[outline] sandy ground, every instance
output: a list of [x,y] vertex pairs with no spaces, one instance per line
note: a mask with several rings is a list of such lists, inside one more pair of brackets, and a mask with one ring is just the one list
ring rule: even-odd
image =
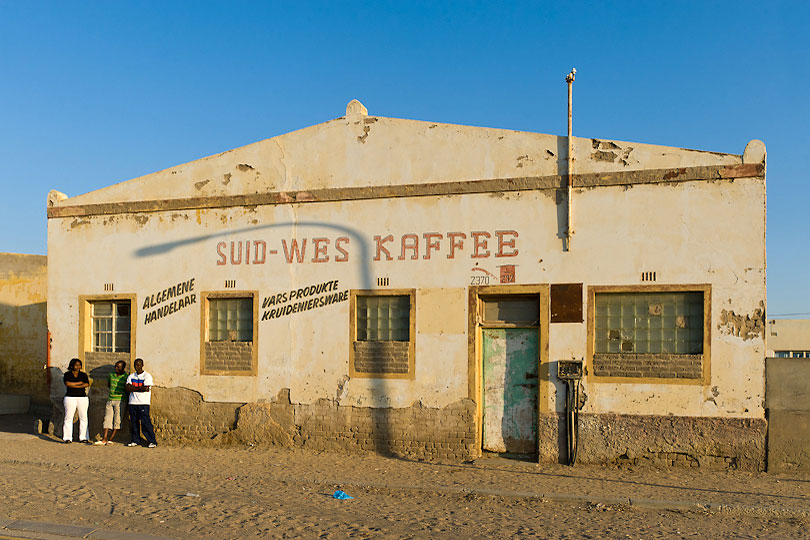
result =
[[[786,509],[810,510],[810,479],[737,472],[710,473],[688,469],[644,470],[551,466],[498,458],[484,458],[467,464],[411,462],[374,455],[360,456],[265,448],[214,449],[161,446],[155,449],[114,446],[63,445],[46,436],[0,431],[0,517],[68,524],[100,526],[105,529],[167,535],[176,538],[551,538],[808,538],[808,521],[779,514]],[[619,502],[620,498],[662,499],[757,507],[759,516],[688,511],[661,511],[638,509]],[[589,496],[596,500],[618,499],[615,504],[543,501],[543,494]],[[347,502],[331,498],[337,488],[355,497]],[[762,517],[771,508],[775,516]]]

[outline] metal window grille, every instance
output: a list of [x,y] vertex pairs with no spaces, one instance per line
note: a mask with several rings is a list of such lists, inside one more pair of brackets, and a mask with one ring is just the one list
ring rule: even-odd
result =
[[661,292],[657,293],[596,293],[595,298],[595,353],[682,354],[703,354],[704,301],[702,292]]
[[130,301],[97,301],[92,303],[92,351],[97,352],[130,352],[131,320]]
[[213,298],[208,300],[209,316],[209,341],[230,341],[253,342],[253,298],[248,298]]
[[357,341],[410,341],[410,296],[402,296],[357,296],[356,308],[357,318]]

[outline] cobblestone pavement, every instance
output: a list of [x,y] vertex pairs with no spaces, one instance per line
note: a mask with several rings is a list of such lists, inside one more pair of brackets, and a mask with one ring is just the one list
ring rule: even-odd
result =
[[[181,538],[545,538],[807,538],[810,512],[810,476],[721,471],[542,465],[497,457],[483,458],[471,463],[412,462],[374,455],[352,455],[269,448],[212,448],[160,446],[154,449],[113,446],[64,445],[47,436],[0,431],[0,518]],[[331,495],[339,488],[355,497],[351,500],[336,500]]]

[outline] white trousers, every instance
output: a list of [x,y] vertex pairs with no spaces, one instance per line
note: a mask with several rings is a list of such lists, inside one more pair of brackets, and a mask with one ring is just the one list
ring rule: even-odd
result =
[[64,396],[64,402],[65,416],[63,430],[63,440],[68,441],[72,441],[73,437],[73,422],[75,413],[78,412],[79,420],[79,437],[80,441],[86,441],[89,439],[88,418],[89,397],[80,397]]

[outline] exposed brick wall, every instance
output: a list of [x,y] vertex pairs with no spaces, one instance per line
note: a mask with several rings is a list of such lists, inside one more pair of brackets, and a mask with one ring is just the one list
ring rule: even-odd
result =
[[205,369],[215,371],[252,371],[252,365],[253,343],[249,342],[227,341],[205,342]]
[[114,371],[114,365],[118,360],[126,362],[126,372],[133,372],[130,360],[131,356],[129,352],[93,352],[87,351],[85,355],[84,369],[93,381],[89,395],[92,401],[95,398],[106,400],[108,395],[107,380],[108,374]]
[[355,341],[354,346],[354,370],[359,373],[401,374],[408,373],[409,365],[409,342],[403,341]]
[[[167,389],[155,387],[152,398],[152,417],[160,444],[177,442],[219,446],[240,445],[303,447],[319,451],[373,452],[412,459],[440,459],[463,460],[479,457],[480,449],[475,434],[475,402],[465,399],[443,408],[429,408],[418,405],[399,409],[340,406],[334,401],[322,400],[313,404],[291,404],[287,393],[271,403],[206,403],[196,391],[180,388]],[[599,414],[580,413],[578,464],[641,464],[729,469],[764,470],[767,424],[765,419]],[[548,412],[538,417],[539,459],[543,462],[566,462],[565,414]]]
[[89,372],[94,369],[106,367],[112,370],[116,362],[120,360],[127,363],[127,367],[130,371],[133,366],[129,366],[130,354],[129,352],[93,352],[89,351],[85,353],[85,371]]
[[609,377],[656,378],[701,379],[703,370],[703,355],[648,354],[595,354],[593,360],[593,371],[596,376]]
[[340,407],[328,402],[311,405],[294,405],[294,425],[300,430],[294,441],[302,446],[318,450],[345,450],[361,452],[374,452],[415,459],[469,459],[477,456],[478,450],[475,440],[475,404],[470,400],[463,400],[442,409],[416,406],[407,408],[380,408]]
[[676,466],[729,469],[764,470],[767,423],[765,419],[603,414],[580,414],[579,460],[583,463],[636,464],[650,464],[656,466]]
[[317,450],[360,452],[373,452],[416,459],[469,459],[477,456],[478,447],[475,441],[475,404],[470,400],[463,400],[444,408],[428,408],[417,405],[400,409],[338,406],[335,402],[325,400],[312,404],[291,404],[288,399],[272,403],[208,403],[203,401],[199,393],[183,388],[154,388],[151,413],[159,443],[188,442],[209,445],[248,444],[260,446],[304,447]]

